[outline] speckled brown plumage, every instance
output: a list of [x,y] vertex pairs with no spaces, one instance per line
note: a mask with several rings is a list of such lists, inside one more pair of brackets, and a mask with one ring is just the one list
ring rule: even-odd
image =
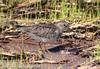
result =
[[66,28],[67,31],[68,29],[68,23],[64,22],[66,23],[63,23],[59,22],[61,23],[51,24],[39,24],[31,26],[27,26],[23,27],[20,28],[21,31],[27,33],[28,35],[29,36],[34,39],[38,41],[46,42],[56,40],[59,38]]

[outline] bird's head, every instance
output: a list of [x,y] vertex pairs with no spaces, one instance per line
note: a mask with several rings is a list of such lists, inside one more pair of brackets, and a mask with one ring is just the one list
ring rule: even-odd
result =
[[62,31],[68,31],[69,29],[69,22],[65,21],[60,21],[54,24]]

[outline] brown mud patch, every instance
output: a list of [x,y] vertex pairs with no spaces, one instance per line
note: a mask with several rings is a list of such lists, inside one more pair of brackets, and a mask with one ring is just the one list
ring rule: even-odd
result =
[[[52,69],[55,68],[56,68],[58,67],[54,65],[58,65],[61,64],[62,68],[65,69],[78,68],[79,65],[88,61],[90,61],[90,57],[94,56],[91,54],[95,49],[95,45],[97,44],[96,40],[92,39],[91,40],[85,39],[69,38],[62,37],[60,40],[60,41],[51,42],[45,43],[46,44],[42,43],[42,47],[44,44],[46,47],[47,50],[48,48],[48,52],[42,53],[41,54],[41,56],[42,54],[44,58],[41,58],[42,60],[46,60],[41,62],[41,60],[37,58],[39,58],[41,57],[36,58],[35,56],[35,59],[33,55],[31,57],[27,56],[28,58],[29,63],[31,63],[31,65],[35,63],[36,65],[37,67],[37,64],[36,63],[42,63],[44,67],[44,68],[42,69],[46,69],[48,68],[44,66],[48,65],[49,63],[52,65],[51,66]],[[26,36],[25,35],[22,39],[22,37],[14,38],[0,38],[0,48],[2,52],[2,55],[5,57],[6,55],[6,58],[3,59],[6,59],[10,58],[14,59],[16,55],[17,56],[20,55],[20,54],[23,49],[23,52],[29,54],[29,55],[32,54],[40,54],[40,53],[36,53],[38,52],[40,47],[38,42],[29,38]],[[39,62],[36,62],[37,60]],[[50,62],[52,63],[49,62],[52,61],[54,62]],[[62,43],[60,42],[61,41],[62,41]],[[47,59],[48,61],[46,61]],[[40,67],[39,69],[41,69]]]

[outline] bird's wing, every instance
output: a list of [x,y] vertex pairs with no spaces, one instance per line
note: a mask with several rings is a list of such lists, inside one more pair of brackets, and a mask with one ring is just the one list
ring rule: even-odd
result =
[[[38,24],[40,25],[35,25],[30,27],[26,29],[26,33],[30,33],[42,38],[53,39],[58,37],[59,31],[57,27],[55,25],[51,24]],[[33,36],[33,38],[34,38],[34,37]]]

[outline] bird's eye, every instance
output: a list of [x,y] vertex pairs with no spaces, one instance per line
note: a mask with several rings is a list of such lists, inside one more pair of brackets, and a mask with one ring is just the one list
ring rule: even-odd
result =
[[65,23],[64,26],[67,26]]

